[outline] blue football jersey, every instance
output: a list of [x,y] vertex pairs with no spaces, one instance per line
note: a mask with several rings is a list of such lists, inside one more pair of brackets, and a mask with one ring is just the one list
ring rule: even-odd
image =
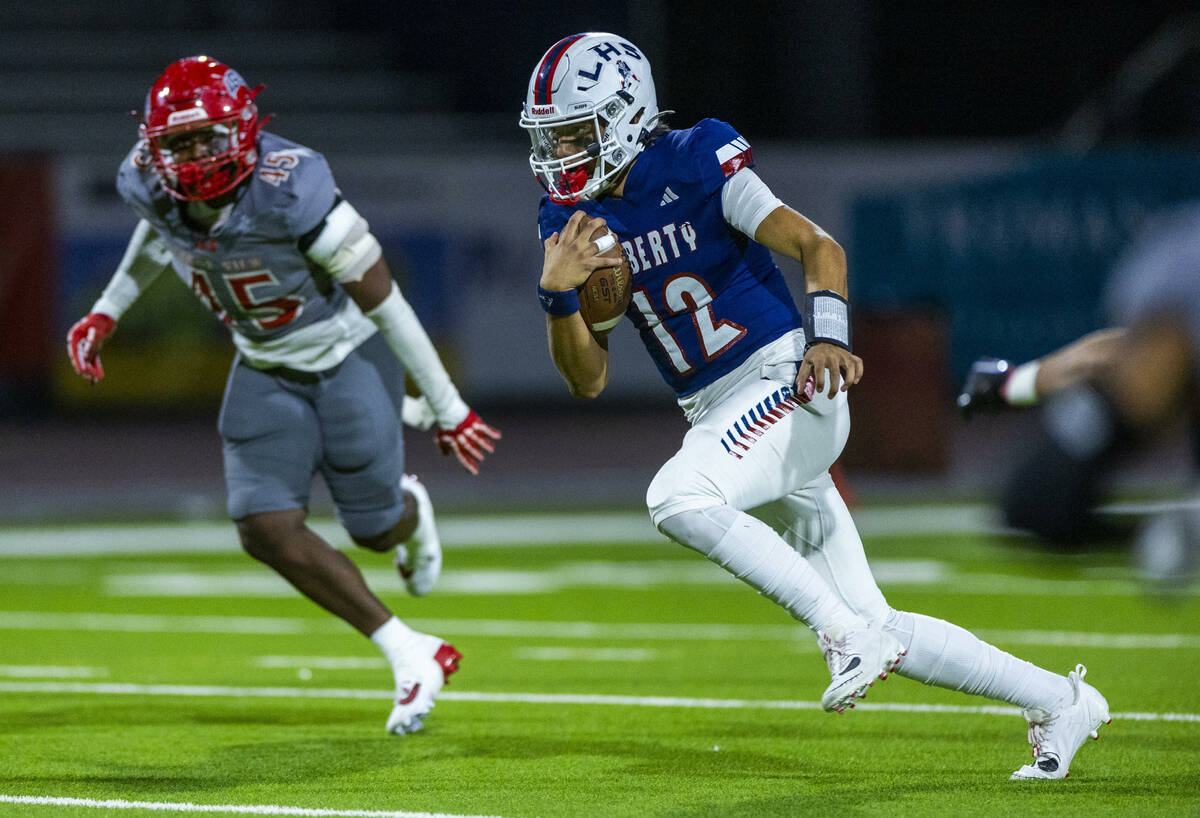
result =
[[629,172],[621,198],[606,197],[573,205],[556,205],[543,195],[539,213],[539,230],[543,240],[563,227],[576,208],[603,219],[620,239],[631,264],[633,295],[627,313],[664,379],[680,397],[691,394],[739,366],[756,350],[803,324],[782,273],[767,249],[728,224],[722,212],[721,190],[726,180],[740,169],[754,164],[750,145],[727,123],[707,118],[690,129],[665,133],[639,155]]

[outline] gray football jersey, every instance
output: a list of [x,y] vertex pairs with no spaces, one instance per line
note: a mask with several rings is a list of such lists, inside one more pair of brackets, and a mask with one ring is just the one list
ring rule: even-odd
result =
[[1111,314],[1117,324],[1126,326],[1164,314],[1170,314],[1183,321],[1191,336],[1194,349],[1200,352],[1200,203],[1189,203],[1169,213],[1157,221],[1117,264],[1110,279],[1108,302]]
[[[183,219],[181,205],[164,193],[141,142],[132,149],[118,171],[117,188],[121,196],[170,246],[174,271],[206,306],[248,344],[238,343],[239,349],[287,347],[283,337],[344,314],[348,295],[325,272],[308,261],[298,245],[301,237],[318,227],[337,200],[338,192],[330,169],[322,154],[265,131],[259,138],[260,157],[248,184],[226,218],[205,232]],[[301,336],[322,335],[309,331]]]

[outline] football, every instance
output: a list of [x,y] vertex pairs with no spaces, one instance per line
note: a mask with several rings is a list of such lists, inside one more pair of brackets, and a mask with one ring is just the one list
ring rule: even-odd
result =
[[632,295],[631,268],[618,240],[605,226],[600,226],[592,234],[591,239],[600,246],[610,245],[599,255],[612,258],[614,266],[600,268],[594,271],[584,283],[577,288],[581,314],[594,334],[606,334],[618,324],[629,305]]

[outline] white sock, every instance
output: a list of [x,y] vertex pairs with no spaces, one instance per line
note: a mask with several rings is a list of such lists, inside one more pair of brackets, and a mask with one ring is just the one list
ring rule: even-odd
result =
[[1040,360],[1035,360],[1017,366],[1010,374],[1006,380],[1001,390],[1002,397],[1008,404],[1018,406],[1025,406],[1037,404],[1039,399],[1036,389],[1036,379],[1040,364]]
[[661,522],[658,528],[673,539],[696,550],[782,607],[792,616],[819,632],[835,626],[851,629],[866,628],[866,622],[852,612],[811,565],[765,523],[726,504],[677,514]]
[[401,662],[418,634],[394,616],[393,616],[368,637],[381,649],[392,668],[396,668]]
[[1026,709],[1037,708],[1052,712],[1073,695],[1068,680],[1009,654],[979,639],[964,629],[940,619],[904,611],[891,611],[882,629],[894,636],[908,649],[896,672],[900,675],[920,682],[1006,702]]

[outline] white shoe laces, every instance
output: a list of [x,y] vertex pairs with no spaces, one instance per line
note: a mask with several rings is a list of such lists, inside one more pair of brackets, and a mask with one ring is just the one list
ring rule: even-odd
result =
[[832,675],[838,675],[846,665],[853,654],[847,648],[846,634],[843,630],[836,638],[828,633],[821,633],[822,652]]
[[1080,685],[1087,671],[1083,665],[1077,665],[1074,673],[1067,676],[1073,694],[1072,699],[1057,712],[1052,713],[1048,711],[1039,709],[1024,709],[1023,714],[1029,723],[1028,732],[1029,742],[1032,746],[1035,758],[1042,754],[1042,747],[1050,743],[1055,725],[1058,720],[1061,710],[1074,705],[1080,698]]

